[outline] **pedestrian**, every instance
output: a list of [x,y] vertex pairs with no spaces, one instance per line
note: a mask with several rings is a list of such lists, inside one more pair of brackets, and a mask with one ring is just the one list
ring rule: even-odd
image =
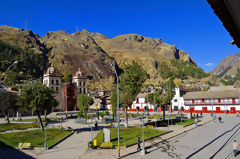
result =
[[219,119],[218,117],[219,121],[220,124],[222,119],[219,115]]
[[137,140],[137,144],[138,148],[137,146],[137,151],[141,150],[140,142],[141,144],[140,139],[140,137],[138,137]]
[[197,114],[197,119],[199,116],[197,112]]
[[96,121],[95,126],[95,130],[98,130],[98,125]]
[[227,115],[229,111],[227,109]]
[[238,144],[235,139],[233,143],[233,148],[234,156],[236,157],[238,153],[237,146],[238,148]]
[[195,120],[195,126],[198,127],[198,121],[196,117]]

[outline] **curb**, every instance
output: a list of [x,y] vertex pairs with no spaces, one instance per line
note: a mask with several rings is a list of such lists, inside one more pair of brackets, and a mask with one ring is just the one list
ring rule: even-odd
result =
[[[194,129],[198,127],[194,127],[188,130],[186,130],[180,133],[175,135],[163,140],[164,141],[168,140],[182,134]],[[206,124],[212,121],[212,120],[209,121],[202,124],[199,124],[199,126],[205,125]]]
[[62,139],[51,146],[46,149],[51,149],[66,139],[74,134],[74,131],[72,131],[72,133]]
[[[174,131],[169,131],[165,133],[154,137],[152,137],[146,140],[144,140],[144,142],[147,141],[151,140],[156,138],[167,134],[172,132]],[[123,147],[127,148],[138,144],[136,143],[126,146]]]

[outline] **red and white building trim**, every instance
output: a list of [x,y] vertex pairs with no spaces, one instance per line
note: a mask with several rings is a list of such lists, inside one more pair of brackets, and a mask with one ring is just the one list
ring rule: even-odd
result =
[[135,112],[139,111],[137,112],[143,112],[143,111],[148,109],[149,112],[154,112],[154,105],[151,104],[146,102],[145,97],[148,95],[146,94],[139,94],[136,98],[134,102],[133,102],[131,106],[131,110],[129,109],[127,110]]
[[234,88],[235,89],[225,90],[220,90],[222,89],[216,90],[202,91],[192,92],[188,92],[184,95],[181,97],[177,90],[176,94],[172,100],[172,109],[175,111],[181,112],[182,111],[186,113],[232,113],[230,114],[240,113],[240,107],[239,94],[240,94],[239,90]]

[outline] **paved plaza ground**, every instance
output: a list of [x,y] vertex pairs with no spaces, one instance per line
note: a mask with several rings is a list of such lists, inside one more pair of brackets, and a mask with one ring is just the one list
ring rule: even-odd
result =
[[[140,152],[136,151],[137,145],[126,148],[121,148],[121,158],[132,159],[142,159],[146,158],[157,159],[181,159],[186,158],[201,159],[209,158],[215,154],[214,158],[218,159],[227,158],[234,158],[232,151],[232,143],[235,138],[240,143],[240,117],[236,117],[236,115],[228,115],[222,114],[223,121],[221,124],[217,121],[213,122],[209,114],[203,117],[199,127],[195,128],[195,124],[184,128],[181,126],[172,126],[165,128],[161,128],[161,130],[172,130],[172,132],[152,140],[147,141],[145,145],[147,153],[143,157]],[[88,125],[80,125],[75,123],[73,119],[72,119],[67,122],[62,123],[64,127],[69,126],[78,130],[74,134],[53,148],[49,150],[38,149],[32,150],[24,150],[23,152],[34,158],[45,159],[89,159],[91,158],[96,159],[108,159],[117,158],[117,149],[108,150],[95,150],[87,149],[87,143],[91,140],[91,136],[95,136],[99,131],[94,131],[91,135]],[[129,120],[134,124],[138,122],[137,120]]]

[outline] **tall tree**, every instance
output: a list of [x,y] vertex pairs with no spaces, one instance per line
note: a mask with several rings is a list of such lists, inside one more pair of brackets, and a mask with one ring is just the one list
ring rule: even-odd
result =
[[58,101],[55,99],[53,94],[56,92],[52,89],[47,87],[48,86],[43,85],[41,81],[36,81],[32,83],[29,83],[26,85],[21,89],[21,93],[19,97],[19,104],[24,107],[29,109],[29,108],[36,112],[40,123],[41,129],[44,130],[44,127],[41,119],[40,112],[43,110],[49,110],[58,105]]
[[146,71],[142,69],[142,68],[139,64],[134,61],[133,61],[131,65],[127,65],[124,70],[124,73],[121,74],[120,79],[119,90],[120,104],[123,108],[125,112],[125,127],[128,127],[128,121],[127,108],[131,106],[132,103],[140,92],[144,82],[146,80],[147,76],[147,75]]
[[17,94],[10,92],[0,92],[0,111],[4,113],[5,116],[7,116],[7,122],[10,123],[9,118],[9,110],[11,109],[15,111],[16,111],[17,108],[18,110],[17,99]]
[[81,112],[82,111],[84,114],[85,118],[87,117],[87,113],[89,106],[93,104],[93,98],[87,96],[87,95],[82,94],[78,96],[77,101],[77,105]]
[[111,97],[112,110],[113,116],[113,121],[115,116],[116,118],[117,101],[117,90],[115,89],[112,94]]
[[171,99],[173,98],[174,94],[173,89],[175,86],[173,79],[169,79],[167,82],[161,83],[160,84],[160,88],[156,89],[155,88],[155,92],[147,95],[146,100],[146,102],[148,102],[152,104],[156,104],[158,106],[156,107],[161,107],[163,112],[163,120],[165,120],[165,108],[171,104]]

